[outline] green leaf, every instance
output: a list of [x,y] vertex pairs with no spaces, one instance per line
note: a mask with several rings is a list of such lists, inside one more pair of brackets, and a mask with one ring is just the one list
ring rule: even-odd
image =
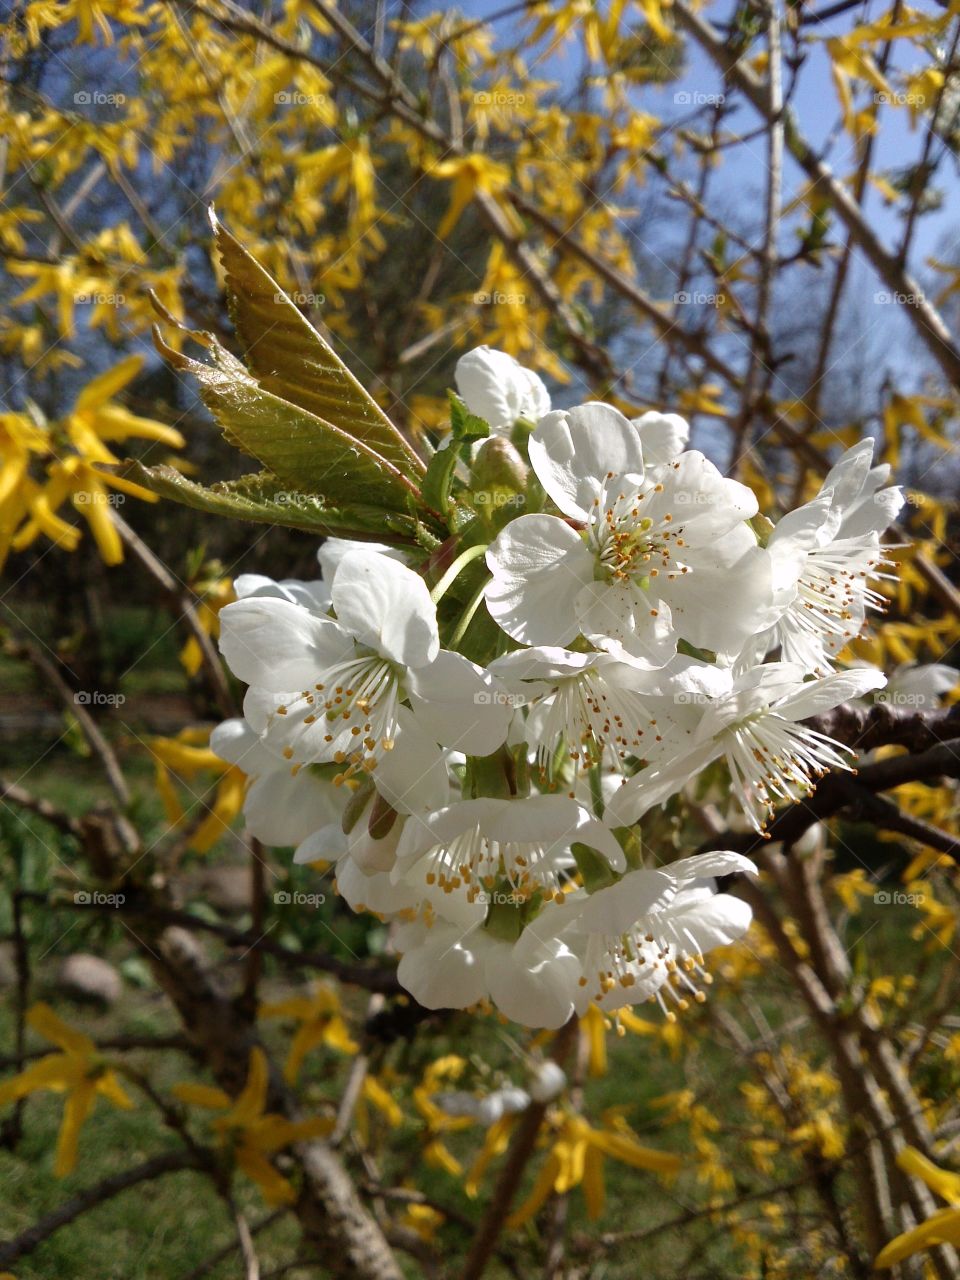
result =
[[147,488],[159,496],[210,514],[235,519],[288,527],[324,536],[338,536],[374,540],[415,539],[417,523],[413,517],[397,513],[385,513],[379,508],[352,503],[346,508],[332,506],[319,496],[290,491],[278,478],[267,473],[258,473],[206,487],[188,478],[166,464],[148,468],[133,460],[127,460],[115,471],[121,476]]
[[422,487],[423,497],[428,506],[444,515],[447,513],[450,501],[450,491],[456,468],[460,451],[452,439],[446,448],[438,449],[430,460]]
[[219,221],[211,210],[211,220],[225,274],[231,314],[249,368],[264,389],[361,442],[370,451],[407,478],[417,481],[425,470],[423,462],[378,405],[272,277]]
[[228,441],[258,460],[290,490],[319,495],[333,503],[359,503],[407,512],[420,496],[416,485],[357,439],[306,410],[264,389],[210,333],[190,331],[190,336],[210,351],[211,363],[203,363],[169,347],[155,329],[154,342],[171,367],[193,374],[199,383],[202,398],[219,423]]
[[451,432],[455,440],[462,442],[481,439],[490,435],[490,425],[483,419],[469,412],[463,400],[453,392],[449,391],[448,396],[451,418]]

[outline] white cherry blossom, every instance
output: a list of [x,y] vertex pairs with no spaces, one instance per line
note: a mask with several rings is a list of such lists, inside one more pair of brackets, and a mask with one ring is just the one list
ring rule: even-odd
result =
[[362,769],[369,772],[394,745],[401,706],[409,698],[423,726],[444,746],[488,754],[503,741],[512,711],[505,701],[490,696],[500,688],[491,676],[459,654],[440,650],[435,609],[422,578],[400,563],[372,552],[353,550],[342,558],[331,588],[336,619],[322,616],[284,599],[248,598],[227,606],[221,613],[220,649],[233,672],[249,684],[244,713],[269,745],[293,764],[334,761],[344,765],[347,776]]
[[536,373],[523,367],[510,354],[481,345],[460,358],[456,366],[455,377],[458,392],[470,412],[487,421],[493,433],[507,433],[519,418],[535,422],[550,411],[550,396],[542,381]]

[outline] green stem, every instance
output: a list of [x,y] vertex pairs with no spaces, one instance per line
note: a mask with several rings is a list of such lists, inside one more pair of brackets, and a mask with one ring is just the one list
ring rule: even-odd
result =
[[432,603],[437,604],[458,576],[464,567],[475,559],[484,554],[487,548],[485,544],[481,543],[470,546],[457,557],[430,592]]
[[487,582],[485,580],[478,588],[461,616],[453,633],[449,639],[449,648],[455,649],[462,639],[484,597]]

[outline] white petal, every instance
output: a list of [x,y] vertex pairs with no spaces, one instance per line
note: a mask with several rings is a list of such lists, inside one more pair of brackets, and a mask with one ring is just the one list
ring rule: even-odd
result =
[[337,892],[355,912],[364,909],[387,916],[415,907],[418,900],[417,895],[403,884],[394,884],[387,873],[365,874],[351,856],[340,859],[337,865],[336,876]]
[[277,692],[309,687],[318,679],[318,673],[345,657],[352,647],[350,640],[335,622],[317,617],[303,608],[281,599],[254,597],[227,605],[220,613],[220,650],[232,672],[244,682]]
[[794,693],[775,705],[776,712],[790,720],[799,721],[832,709],[844,702],[885,686],[886,679],[882,672],[874,668],[856,668],[846,671],[834,673],[821,679],[809,681]]
[[693,955],[705,955],[716,947],[728,945],[746,934],[752,919],[752,912],[747,903],[729,894],[718,894],[705,901],[700,901],[680,910],[669,909],[662,923],[658,921],[658,935],[673,942],[677,950]]
[[677,792],[693,777],[722,754],[722,745],[712,739],[699,745],[684,755],[647,768],[630,778],[612,797],[605,807],[604,820],[612,827],[631,825],[657,804],[661,804]]
[[511,427],[516,420],[522,417],[534,422],[550,410],[550,396],[537,373],[523,367],[508,353],[482,346],[467,353],[458,360],[455,373],[457,389],[469,411],[486,420],[494,432]]
[[339,623],[361,641],[388,659],[412,667],[422,666],[434,659],[440,649],[435,608],[423,579],[407,567],[387,557],[366,550],[348,552],[342,559],[335,575],[332,590],[333,603]]
[[524,515],[508,523],[486,553],[487,564],[494,576],[486,591],[486,604],[491,615],[501,628],[514,638],[528,644],[563,644],[575,637],[579,630],[574,611],[574,602],[580,590],[593,579],[594,567],[592,554],[576,531],[559,518],[546,515]]
[[630,872],[619,882],[592,894],[579,912],[576,922],[577,931],[597,932],[606,935],[618,935],[627,931],[642,917],[654,909],[663,911],[677,893],[676,881],[671,878],[668,869],[660,870],[639,870]]
[[647,466],[673,462],[686,447],[689,440],[690,430],[689,424],[677,414],[662,414],[655,411],[650,411],[632,421],[633,425],[638,429],[644,461]]
[[832,492],[835,503],[843,510],[851,505],[861,492],[871,467],[875,444],[874,438],[866,438],[847,450],[825,477],[821,492]]
[[397,976],[401,985],[425,1008],[465,1008],[476,1003],[487,994],[485,967],[469,941],[452,928],[436,925],[428,932],[426,943],[406,952],[400,962]]
[[408,683],[411,706],[422,731],[448,748],[479,756],[489,755],[505,741],[509,725],[514,713],[513,701],[506,688],[485,670],[458,653],[442,650],[434,662],[413,672]]
[[610,640],[629,654],[654,668],[663,666],[676,654],[677,638],[669,605],[663,600],[652,600],[638,587],[632,584],[607,583],[602,581],[589,581],[579,592],[575,601],[575,613],[581,632],[593,643],[603,648]]
[[530,462],[545,490],[564,514],[586,521],[594,512],[594,499],[600,495],[608,473],[635,476],[639,481],[643,475],[643,458],[638,430],[617,409],[599,402],[591,402],[570,410],[550,413],[541,420],[529,441]]
[[399,729],[393,749],[383,753],[373,775],[379,792],[399,813],[440,809],[449,803],[450,791],[448,768],[444,755],[432,739],[422,730],[413,714],[405,708],[400,708],[398,718]]
[[734,874],[759,874],[756,865],[744,855],[731,851],[713,851],[703,854],[693,855],[670,864],[663,869],[670,875],[681,880],[719,877]]
[[308,768],[302,768],[294,775],[290,767],[286,766],[259,777],[252,784],[245,799],[244,814],[248,832],[267,845],[294,846],[322,826],[337,822],[348,798],[344,788],[334,786],[332,782],[312,774]]
[[265,769],[276,768],[276,760],[262,748],[259,735],[245,719],[237,717],[220,723],[211,732],[209,743],[210,749],[221,759],[240,768],[249,775],[255,775]]
[[405,555],[403,551],[385,544],[333,537],[327,537],[317,551],[317,558],[325,584],[331,584],[341,561],[349,552],[360,550],[377,553],[405,564]]
[[343,856],[347,850],[347,839],[339,821],[325,825],[306,836],[295,851],[293,861],[297,864],[307,864],[317,861],[332,862]]
[[486,976],[490,997],[502,1013],[513,1021],[529,1027],[557,1029],[568,1021],[574,1010],[574,997],[581,971],[578,959],[561,944],[540,947],[532,956],[526,954],[521,962],[516,949],[505,942],[488,949],[485,958]]

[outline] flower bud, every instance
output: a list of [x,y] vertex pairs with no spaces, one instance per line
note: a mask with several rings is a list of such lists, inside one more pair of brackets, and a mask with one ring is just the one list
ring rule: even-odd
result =
[[567,1084],[567,1078],[561,1067],[553,1061],[547,1061],[537,1065],[534,1069],[529,1090],[531,1096],[536,1102],[543,1103],[550,1102],[562,1093]]
[[527,484],[528,469],[515,446],[503,437],[493,437],[486,440],[479,448],[472,467],[474,489],[482,490],[495,489],[508,489],[522,494]]

